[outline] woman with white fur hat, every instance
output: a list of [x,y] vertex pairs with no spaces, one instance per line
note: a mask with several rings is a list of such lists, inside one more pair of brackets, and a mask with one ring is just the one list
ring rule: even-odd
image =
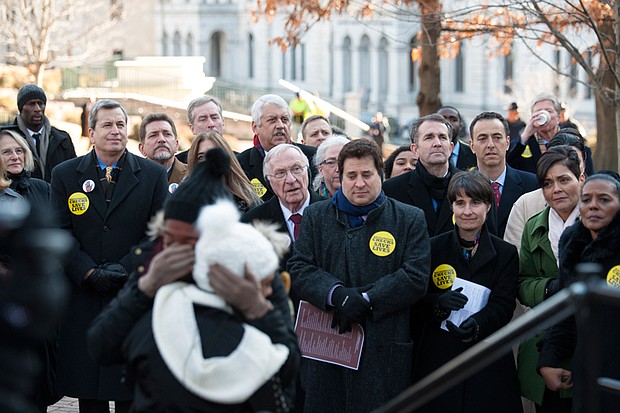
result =
[[[131,412],[218,412],[289,411],[300,356],[290,319],[282,313],[280,303],[268,300],[272,291],[280,297],[281,281],[272,278],[278,266],[278,253],[286,241],[269,226],[261,232],[252,226],[238,222],[239,214],[226,191],[221,178],[228,165],[228,159],[222,151],[214,150],[207,154],[208,158],[187,181],[180,185],[167,204],[164,216],[163,249],[154,256],[142,277],[135,273],[126,286],[94,322],[88,334],[89,347],[93,356],[102,364],[117,362],[120,355],[127,363],[129,380],[133,383],[135,397]],[[219,282],[232,279],[239,281],[227,286],[226,300],[217,294]]]

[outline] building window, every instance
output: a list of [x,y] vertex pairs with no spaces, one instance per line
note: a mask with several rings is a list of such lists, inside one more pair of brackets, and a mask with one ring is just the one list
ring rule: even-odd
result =
[[574,99],[577,95],[578,79],[578,67],[576,61],[569,54],[569,59],[570,59],[569,63],[570,73],[569,85],[568,96]]
[[383,104],[387,98],[388,90],[388,81],[389,77],[388,70],[389,61],[388,50],[388,40],[384,37],[379,41],[378,56],[378,77],[377,81],[378,89],[378,103],[380,110],[384,110]]
[[286,79],[286,52],[281,52],[282,62],[282,68],[281,66],[282,73],[281,75],[282,79]]
[[559,97],[560,93],[560,78],[559,73],[561,73],[561,53],[559,49],[555,51],[554,59],[555,58],[555,74],[554,91],[554,95]]
[[352,91],[352,68],[351,70],[352,62],[352,49],[351,40],[348,36],[344,38],[343,45],[343,93],[350,92]]
[[464,92],[464,64],[465,66],[464,57],[464,45],[465,44],[461,43],[458,53],[455,59],[455,92]]
[[360,72],[359,86],[361,93],[361,105],[362,109],[367,109],[370,98],[371,86],[370,54],[370,41],[367,35],[363,35],[360,42],[359,53],[359,74]]
[[301,73],[300,74],[300,80],[305,82],[306,78],[306,49],[305,44],[301,44],[300,51],[301,56],[300,69]]
[[186,55],[189,56],[193,56],[194,54],[194,44],[193,37],[191,33],[188,33],[187,37],[186,38]]
[[222,54],[222,41],[223,41],[221,32],[214,32],[211,37],[211,75],[217,77],[221,75],[222,71],[221,52]]
[[[584,97],[586,99],[592,99],[592,81],[588,75],[586,74],[587,78],[586,79],[586,87]],[[593,55],[591,50],[588,50],[586,53],[585,59],[587,63],[588,67],[592,67],[593,61]]]
[[410,44],[409,53],[407,57],[408,61],[409,73],[408,81],[409,87],[409,91],[411,92],[415,91],[416,87],[416,80],[418,75],[417,70],[417,61],[414,61],[412,57],[414,50],[417,49],[417,37],[411,37]]
[[162,37],[162,55],[164,56],[168,56],[169,52],[168,47],[168,36],[166,32],[163,32]]
[[290,56],[291,66],[290,75],[291,73],[290,79],[292,80],[296,80],[297,63],[296,54],[296,47],[294,46],[290,48]]
[[254,38],[252,34],[250,33],[248,37],[248,77],[253,79],[254,75]]
[[176,31],[173,38],[173,56],[180,56],[182,55],[181,48],[181,34],[177,31]]
[[513,94],[513,55],[511,50],[507,55],[504,56],[504,94]]

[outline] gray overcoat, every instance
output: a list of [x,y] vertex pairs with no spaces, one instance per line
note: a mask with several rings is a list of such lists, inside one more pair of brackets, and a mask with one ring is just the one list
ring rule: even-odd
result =
[[[354,229],[349,225],[347,215],[336,209],[332,202],[327,201],[311,204],[304,212],[300,236],[295,243],[293,255],[288,263],[294,292],[302,299],[325,311],[331,311],[325,300],[334,285],[343,283],[345,287],[370,287],[367,292],[372,308],[372,314],[363,324],[365,337],[359,371],[308,359],[302,360],[301,381],[306,393],[304,412],[360,412],[373,410],[397,395],[411,384],[412,343],[409,324],[410,306],[426,294],[430,261],[430,246],[424,215],[420,209],[385,197],[383,203],[369,214],[363,226]],[[393,236],[393,244],[388,236],[383,231]]]

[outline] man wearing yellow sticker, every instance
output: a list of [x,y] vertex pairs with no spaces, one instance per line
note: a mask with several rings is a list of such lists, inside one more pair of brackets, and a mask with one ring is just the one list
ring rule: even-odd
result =
[[101,369],[87,353],[85,333],[92,321],[123,285],[127,277],[131,247],[144,238],[147,225],[150,219],[163,205],[167,192],[166,171],[162,166],[127,152],[127,113],[117,101],[101,100],[93,105],[89,118],[89,135],[94,148],[89,154],[59,164],[52,172],[52,193],[51,202],[59,217],[61,226],[73,236],[75,245],[65,267],[65,272],[70,280],[70,300],[60,327],[58,355],[57,388],[59,394],[79,398],[80,412],[95,412],[108,408],[108,400],[116,401],[116,412],[127,412],[132,395],[121,382],[121,365]]
[[[491,234],[486,225],[487,213],[494,203],[492,188],[488,180],[480,171],[473,171],[455,173],[448,187],[448,199],[454,212],[456,224],[454,230],[431,238],[431,278],[426,296],[412,307],[414,341],[418,344],[414,358],[413,373],[414,381],[421,379],[507,324],[511,319],[515,306],[519,265],[517,252],[514,246]],[[500,359],[426,404],[420,412],[483,412],[522,413],[522,408],[514,358],[511,352],[506,352]],[[488,301],[480,307],[471,291],[479,291],[484,289],[489,292]]]
[[366,412],[377,408],[411,385],[411,368],[413,349],[410,327],[410,306],[425,294],[429,273],[429,242],[422,210],[386,197],[381,190],[383,162],[379,148],[373,141],[355,140],[345,144],[337,157],[341,186],[330,200],[314,203],[305,209],[303,227],[288,265],[292,280],[292,290],[298,297],[333,315],[332,327],[342,334],[350,330],[352,323],[360,323],[365,333],[359,369],[354,370],[310,359],[302,359],[301,384],[305,394],[304,412]]
[[[255,187],[257,195],[264,201],[271,199],[274,194],[263,174],[263,162],[266,155],[269,151],[278,145],[286,143],[298,146],[310,161],[310,168],[307,172],[310,178],[316,174],[316,169],[313,162],[313,158],[317,148],[295,143],[291,139],[291,116],[288,104],[282,97],[272,94],[262,96],[254,102],[251,110],[252,120],[252,129],[254,133],[254,146],[238,154],[237,159],[248,178]],[[312,182],[311,178],[308,183]]]

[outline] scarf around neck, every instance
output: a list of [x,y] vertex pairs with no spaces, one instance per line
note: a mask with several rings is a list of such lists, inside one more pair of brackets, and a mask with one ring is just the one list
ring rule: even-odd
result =
[[420,161],[418,163],[414,172],[418,175],[422,181],[427,187],[429,191],[432,198],[439,202],[443,201],[446,197],[447,190],[452,174],[449,167],[447,176],[441,177],[437,177],[429,173]]
[[349,223],[353,229],[361,226],[365,223],[362,217],[367,215],[382,204],[385,197],[382,190],[376,200],[365,206],[356,206],[350,203],[343,193],[339,188],[331,199],[331,201],[339,211],[347,214]]

